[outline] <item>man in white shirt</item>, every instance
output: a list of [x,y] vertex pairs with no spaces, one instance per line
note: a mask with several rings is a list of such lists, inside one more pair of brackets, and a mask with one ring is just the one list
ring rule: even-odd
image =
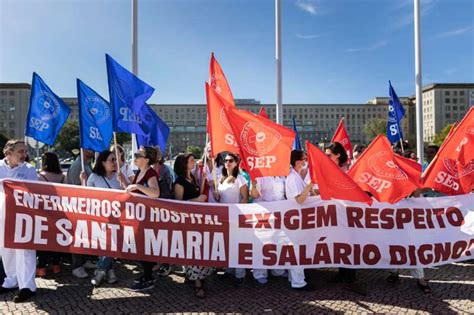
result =
[[[295,199],[300,204],[306,200],[312,190],[313,186],[310,182],[306,183],[303,179],[301,174],[303,170],[307,169],[308,165],[306,154],[301,150],[293,150],[291,153],[291,160],[290,158],[291,168],[290,173],[287,177],[285,183],[285,191],[287,200]],[[296,269],[290,269],[289,272],[291,284],[292,288],[296,290],[313,291],[314,287],[305,281],[304,268],[298,268]]]
[[[35,279],[36,263],[36,250],[30,250],[22,249],[0,248],[1,252],[2,260],[6,276],[0,289],[0,294],[15,290],[20,289],[18,293],[13,300],[16,303],[24,302],[35,295],[36,289]],[[37,174],[33,166],[25,162],[27,154],[27,148],[23,140],[9,140],[5,145],[3,151],[5,155],[4,159],[0,161],[0,179],[7,178],[27,180],[37,180]],[[5,211],[14,211],[14,209],[8,209]]]

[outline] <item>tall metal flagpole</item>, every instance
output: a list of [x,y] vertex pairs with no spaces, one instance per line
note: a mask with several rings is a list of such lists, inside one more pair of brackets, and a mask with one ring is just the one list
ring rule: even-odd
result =
[[281,0],[275,0],[275,11],[276,47],[276,81],[277,89],[276,112],[276,122],[283,125],[283,118],[282,95],[282,72],[281,49]]
[[[132,57],[132,73],[136,76],[138,76],[138,0],[132,0],[132,12],[131,35]],[[137,150],[137,144],[136,135],[132,133],[131,135],[132,145],[132,153],[135,153]]]
[[414,0],[414,26],[415,48],[415,69],[416,91],[416,120],[417,150],[417,154],[419,158],[419,162],[423,164],[424,156],[423,129],[422,87],[421,57],[421,45],[420,22],[420,0]]

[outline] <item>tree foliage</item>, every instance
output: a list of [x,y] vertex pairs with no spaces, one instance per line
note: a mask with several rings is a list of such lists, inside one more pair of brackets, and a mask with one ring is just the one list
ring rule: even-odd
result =
[[202,148],[199,147],[194,145],[188,145],[186,149],[187,152],[191,152],[196,158],[200,158],[201,157],[203,153]]
[[68,154],[73,154],[73,149],[80,149],[80,143],[79,128],[78,121],[74,121],[68,120],[65,124],[61,130],[56,140],[55,149],[59,151],[64,151],[70,153]]
[[387,123],[387,119],[381,118],[372,118],[366,122],[363,129],[365,134],[367,137],[368,142],[372,141],[378,134],[386,134]]
[[447,136],[449,132],[453,125],[454,124],[448,124],[440,131],[442,132],[437,133],[434,138],[433,143],[438,146],[442,146],[441,145]]

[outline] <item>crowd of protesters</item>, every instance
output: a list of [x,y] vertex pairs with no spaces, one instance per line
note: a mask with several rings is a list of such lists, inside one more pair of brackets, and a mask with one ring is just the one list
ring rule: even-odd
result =
[[[176,157],[173,169],[165,164],[158,148],[142,147],[133,154],[133,162],[137,171],[132,171],[133,166],[126,163],[124,149],[119,146],[100,152],[94,160],[94,152],[86,150],[73,162],[66,175],[62,173],[57,155],[52,152],[47,152],[42,155],[42,166],[39,174],[27,161],[27,147],[22,140],[9,140],[3,149],[5,157],[0,163],[0,178],[10,178],[30,180],[122,190],[126,192],[142,194],[154,198],[158,198],[217,203],[243,203],[292,199],[302,204],[309,196],[318,194],[318,187],[310,182],[306,152],[294,149],[291,153],[289,176],[285,177],[264,177],[251,180],[240,164],[240,157],[233,153],[223,152],[211,160],[209,144],[205,149],[203,159],[199,160],[190,153],[182,153]],[[1,248],[1,255],[6,276],[0,289],[0,294],[13,290],[18,291],[14,298],[14,302],[23,302],[34,296],[36,290],[35,277],[43,277],[49,272],[55,274],[61,272],[61,261],[67,254],[20,249]],[[203,266],[173,266],[142,261],[137,263],[142,267],[142,275],[134,281],[130,289],[136,291],[152,290],[155,284],[155,273],[166,277],[173,268],[183,268],[186,282],[194,286],[194,295],[199,298],[204,298],[207,294],[205,280],[215,272],[214,268]],[[92,257],[84,255],[72,254],[72,275],[78,278],[91,278],[92,285],[99,286],[105,281],[111,284],[119,281],[114,268],[114,257]],[[347,154],[340,142],[329,143],[325,148],[325,154],[346,173],[365,148],[363,145],[355,145],[353,158],[350,162]],[[289,270],[271,270],[272,276],[288,278],[291,289],[309,291],[315,290],[303,267]],[[357,269],[340,268],[334,280],[344,284],[348,289],[362,295],[367,295],[367,287],[357,280]],[[249,271],[242,268],[226,269],[223,276],[231,278],[236,286],[242,286]],[[429,293],[430,289],[422,269],[414,269],[411,274],[417,281],[419,288],[425,293]],[[265,285],[268,281],[268,271],[263,269],[253,269],[253,277],[259,285]],[[386,281],[393,283],[399,281],[398,270],[391,270]],[[427,151],[428,163],[434,156],[438,148],[430,145]],[[404,156],[417,160],[416,153],[405,149]],[[414,193],[412,197],[420,196],[420,192]],[[94,274],[88,274],[91,269],[95,269]]]

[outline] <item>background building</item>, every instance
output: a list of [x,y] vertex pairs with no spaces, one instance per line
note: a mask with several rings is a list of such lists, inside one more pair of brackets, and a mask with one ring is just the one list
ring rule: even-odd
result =
[[[292,117],[295,117],[298,131],[302,141],[308,140],[313,143],[330,141],[341,117],[345,117],[346,128],[353,143],[367,143],[368,140],[364,132],[364,125],[371,120],[377,118],[386,120],[389,97],[376,97],[363,104],[283,104],[283,124],[292,129]],[[474,106],[474,84],[443,84],[426,85],[423,90],[424,140],[428,142],[432,141],[435,135],[447,124],[461,119],[470,106]],[[195,145],[201,147],[205,146],[207,108],[205,104],[151,104],[152,108],[171,127],[171,134],[168,143],[167,151],[173,155],[184,150],[189,145]],[[0,84],[0,131],[9,137],[23,137],[31,86],[27,84]],[[406,115],[402,122],[402,128],[405,138],[414,142],[416,129],[415,124],[415,97],[399,97],[406,110]],[[252,99],[235,99],[236,107],[258,113],[262,105],[259,101]],[[62,98],[73,109],[69,120],[78,121],[77,98]],[[263,105],[270,119],[275,120],[275,105]]]

